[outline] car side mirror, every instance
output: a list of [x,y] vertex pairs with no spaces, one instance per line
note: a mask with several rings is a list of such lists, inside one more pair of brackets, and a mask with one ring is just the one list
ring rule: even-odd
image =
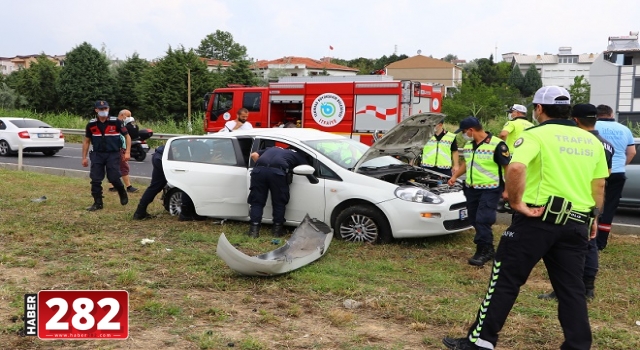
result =
[[293,173],[299,175],[305,175],[309,181],[310,183],[315,184],[319,183],[319,179],[313,175],[316,169],[309,165],[299,165],[293,169]]
[[296,166],[293,170],[293,173],[299,175],[311,175],[315,172],[315,168],[309,165],[298,165],[300,166]]

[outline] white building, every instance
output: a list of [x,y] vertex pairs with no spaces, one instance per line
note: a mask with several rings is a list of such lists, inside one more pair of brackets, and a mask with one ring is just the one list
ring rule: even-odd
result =
[[595,105],[602,104],[610,106],[617,115],[619,122],[627,121],[640,122],[640,44],[638,40],[638,32],[633,32],[628,36],[609,37],[607,50],[597,57],[596,61],[591,65],[591,87],[590,102]]
[[589,73],[591,64],[593,63],[597,55],[592,53],[586,54],[572,54],[572,47],[560,47],[558,54],[554,54],[546,53],[542,55],[529,55],[516,53],[512,52],[503,54],[503,61],[511,62],[512,65],[517,64],[524,76],[531,65],[535,65],[542,79],[543,86],[554,85],[569,88],[573,83],[575,77],[583,75],[587,81],[590,81]]

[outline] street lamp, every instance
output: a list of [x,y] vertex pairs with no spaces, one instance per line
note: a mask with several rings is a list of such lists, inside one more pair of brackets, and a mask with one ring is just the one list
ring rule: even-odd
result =
[[187,128],[189,133],[192,133],[191,112],[191,82],[190,73],[190,69],[187,65],[187,69],[188,77],[187,82],[188,88],[187,86],[188,92],[188,115]]

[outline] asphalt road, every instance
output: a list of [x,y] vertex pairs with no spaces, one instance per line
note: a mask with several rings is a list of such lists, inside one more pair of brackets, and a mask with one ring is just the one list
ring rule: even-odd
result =
[[[81,163],[82,157],[82,144],[66,143],[64,148],[58,152],[55,156],[49,157],[45,156],[41,153],[23,153],[23,165],[68,169],[88,172],[90,168],[84,168]],[[129,160],[130,172],[130,176],[143,177],[151,177],[152,170],[151,159],[154,149],[151,149],[142,163],[134,160]],[[9,163],[18,164],[18,156],[12,156],[10,157],[4,157],[0,158],[0,163]]]
[[[23,157],[23,165],[30,166],[44,167],[70,170],[74,172],[73,176],[84,175],[80,172],[87,172],[88,178],[88,168],[82,167],[81,160],[81,144],[68,143],[59,153],[52,157],[47,157],[40,153],[25,153]],[[631,209],[621,208],[617,211],[614,221],[613,233],[630,234],[640,234],[640,209]],[[152,168],[150,160],[154,151],[152,148],[143,162],[132,160],[129,162],[132,181],[147,184],[151,176]],[[510,224],[511,215],[506,214],[498,214],[498,223],[505,224]],[[16,155],[11,157],[0,157],[0,163],[9,163],[18,164],[18,158]]]

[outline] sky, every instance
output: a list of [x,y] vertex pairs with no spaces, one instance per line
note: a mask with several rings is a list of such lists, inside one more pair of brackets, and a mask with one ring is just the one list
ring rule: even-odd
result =
[[441,58],[450,53],[468,61],[498,53],[496,61],[500,61],[502,53],[515,52],[529,54],[557,53],[560,46],[571,46],[574,54],[597,53],[605,50],[609,36],[623,36],[640,29],[640,7],[632,0],[595,1],[591,0],[483,0],[434,1],[430,0],[155,0],[111,0],[107,1],[85,0],[0,0],[0,57],[37,54],[62,55],[86,41],[99,50],[102,46],[112,58],[126,59],[136,53],[142,58],[152,60],[164,56],[169,47],[197,48],[201,40],[217,30],[230,32],[237,43],[245,46],[249,57],[258,60],[272,60],[288,56],[308,57],[318,59],[327,56],[344,59],[375,58],[393,54],[415,56],[419,50],[422,55]]

